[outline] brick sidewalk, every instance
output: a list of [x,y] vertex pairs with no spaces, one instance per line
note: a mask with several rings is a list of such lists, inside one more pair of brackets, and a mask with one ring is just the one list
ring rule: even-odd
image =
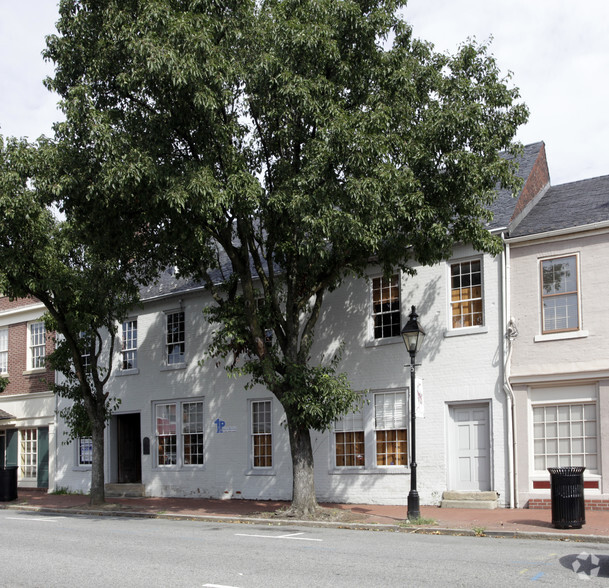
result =
[[[151,516],[238,518],[257,518],[287,507],[290,503],[280,501],[226,500],[195,498],[109,498],[106,505],[100,508],[89,507],[88,497],[84,495],[55,495],[35,490],[19,489],[17,501],[0,503],[0,508],[31,508],[53,510],[117,513],[128,514],[140,513]],[[581,529],[556,529],[552,524],[551,510],[531,509],[510,509],[500,508],[495,510],[442,508],[431,506],[421,506],[422,519],[432,519],[434,523],[415,527],[421,531],[446,530],[461,530],[470,534],[535,535],[576,540],[583,538],[609,542],[609,511],[585,511],[586,522]],[[407,513],[407,506],[352,504],[323,504],[327,507],[350,511],[349,521],[364,525],[404,525]]]

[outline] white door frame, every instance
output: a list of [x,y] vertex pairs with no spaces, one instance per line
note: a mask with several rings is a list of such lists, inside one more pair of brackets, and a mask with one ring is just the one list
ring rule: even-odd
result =
[[[493,486],[493,453],[492,432],[491,405],[489,400],[471,400],[473,401],[448,403],[448,413],[447,438],[448,444],[447,451],[448,469],[447,467],[448,479],[448,489],[456,491],[480,491],[491,490]],[[488,445],[487,449],[488,453],[487,461],[488,481],[476,486],[464,484],[459,482],[459,462],[457,436],[457,430],[455,418],[455,411],[461,409],[466,409],[471,410],[476,408],[483,409],[486,411],[487,423],[487,428],[486,437]]]

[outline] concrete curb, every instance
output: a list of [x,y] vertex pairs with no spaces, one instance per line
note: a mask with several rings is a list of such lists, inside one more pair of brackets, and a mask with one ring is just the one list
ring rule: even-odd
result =
[[135,511],[81,509],[77,508],[64,508],[42,507],[23,505],[0,505],[0,510],[11,510],[70,516],[85,516],[98,517],[102,516],[128,518],[141,518],[171,520],[185,520],[215,523],[263,525],[271,527],[292,526],[316,527],[405,533],[427,535],[441,535],[504,539],[526,539],[583,543],[609,543],[609,536],[605,536],[577,534],[565,534],[550,532],[512,531],[487,529],[482,530],[401,525],[378,523],[359,523],[260,518],[240,516],[211,514],[207,515],[168,513],[161,512],[155,513]]

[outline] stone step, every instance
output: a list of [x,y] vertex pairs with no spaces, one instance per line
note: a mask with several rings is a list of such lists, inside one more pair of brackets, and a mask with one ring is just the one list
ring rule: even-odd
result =
[[145,497],[145,487],[143,484],[137,483],[120,484],[116,483],[105,484],[105,496],[112,498],[134,498]]
[[498,508],[498,493],[493,491],[479,492],[469,492],[447,491],[443,493],[441,508],[471,508],[486,509],[490,510]]

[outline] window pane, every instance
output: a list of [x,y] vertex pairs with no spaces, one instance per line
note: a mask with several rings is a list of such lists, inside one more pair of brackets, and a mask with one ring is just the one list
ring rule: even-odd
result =
[[403,429],[401,430],[396,430],[376,431],[376,455],[377,465],[382,466],[403,466],[407,465],[407,431]]
[[45,323],[39,322],[30,325],[30,349],[31,361],[30,368],[32,369],[45,368],[46,344],[46,332],[44,324]]
[[2,328],[0,331],[0,373],[8,373],[8,328]]
[[576,330],[579,326],[577,276],[577,266],[576,255],[563,258],[544,260],[541,265],[542,277],[543,327],[544,332],[567,330]]
[[252,462],[253,467],[272,467],[272,445],[271,422],[271,400],[263,401],[252,401],[251,406],[252,453],[253,451]]
[[186,402],[182,404],[182,430],[183,436],[182,441],[183,461],[184,465],[201,465],[204,463],[203,440],[203,402]]
[[336,467],[346,467],[365,466],[364,433],[362,430],[357,432],[339,432],[335,434],[336,450]]
[[89,437],[78,438],[79,465],[92,465],[92,439]]
[[21,477],[28,478],[35,478],[37,474],[37,429],[33,428],[20,430],[20,469]]
[[374,339],[399,336],[401,327],[400,306],[399,281],[397,274],[389,278],[381,277],[372,279],[372,289],[374,332]]
[[[539,471],[549,467],[585,465],[590,470],[597,468],[597,446],[596,407],[594,403],[578,404],[538,407],[533,408],[534,432],[534,444],[533,448],[535,469]],[[588,464],[594,463],[594,468]]]
[[131,320],[123,323],[122,354],[122,369],[133,369],[137,368],[137,320]]
[[172,365],[184,362],[185,346],[185,332],[184,311],[173,313],[167,315],[167,364]]
[[156,406],[156,427],[158,451],[158,465],[175,465],[177,462],[177,431],[176,404],[160,404]]
[[451,306],[452,328],[461,328],[484,325],[483,312],[481,262],[477,261],[456,263],[451,265]]

